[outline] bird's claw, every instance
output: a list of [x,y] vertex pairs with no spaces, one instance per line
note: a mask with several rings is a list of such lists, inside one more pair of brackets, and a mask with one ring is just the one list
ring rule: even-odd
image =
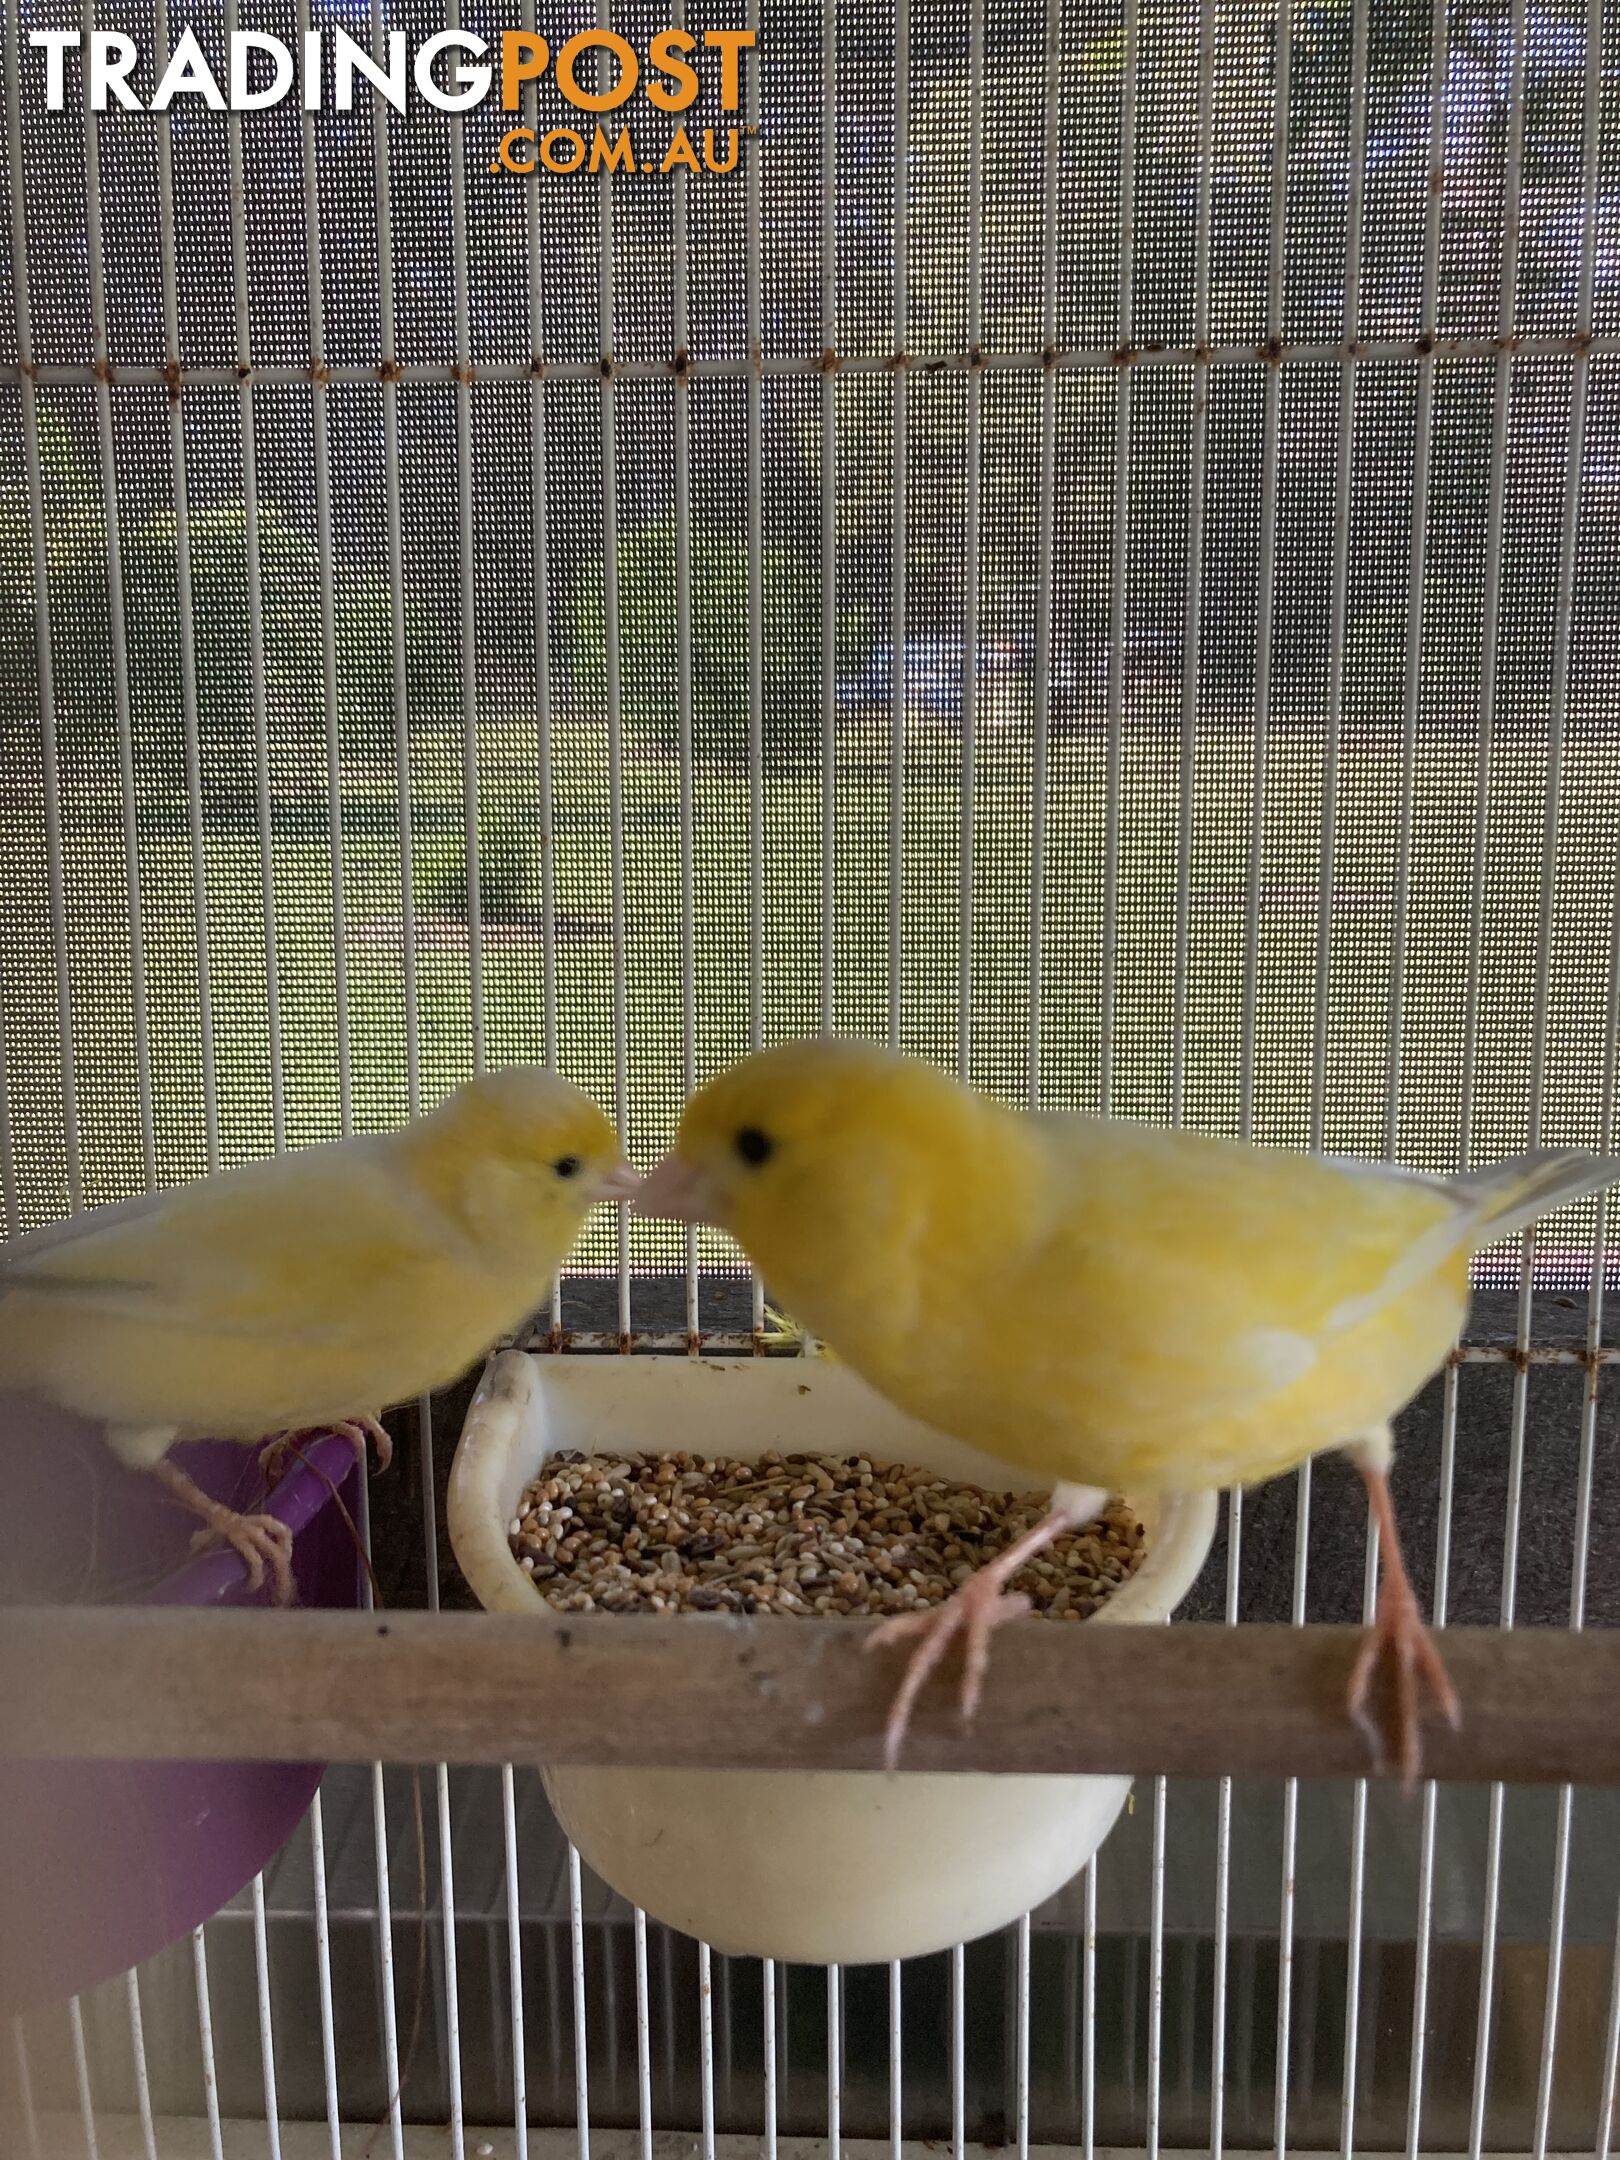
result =
[[385,1426],[377,1418],[369,1416],[347,1421],[333,1429],[349,1439],[363,1466],[366,1462],[369,1446],[375,1447],[377,1471],[382,1472],[387,1470],[393,1458],[393,1442]]
[[320,1437],[329,1431],[348,1440],[364,1465],[370,1447],[375,1446],[378,1471],[389,1468],[393,1453],[391,1437],[379,1420],[367,1415],[332,1426],[282,1431],[271,1435],[260,1449],[259,1459],[268,1487],[273,1487],[285,1473],[288,1455],[300,1453],[300,1443]]
[[1446,1667],[1410,1591],[1387,1583],[1380,1596],[1375,1620],[1366,1633],[1351,1671],[1347,1699],[1350,1717],[1367,1739],[1376,1767],[1382,1769],[1388,1760],[1383,1732],[1368,1703],[1374,1672],[1385,1658],[1393,1660],[1395,1683],[1395,1731],[1403,1788],[1413,1792],[1421,1774],[1422,1754],[1419,1714],[1420,1683],[1427,1691],[1454,1730],[1461,1724],[1461,1708]]
[[193,1549],[205,1549],[221,1539],[241,1557],[247,1569],[249,1592],[257,1592],[263,1585],[268,1567],[274,1603],[283,1607],[294,1603],[292,1565],[293,1536],[289,1526],[274,1517],[263,1513],[241,1514],[221,1506],[192,1541]]
[[260,1448],[258,1459],[267,1490],[273,1490],[286,1473],[289,1457],[296,1452],[300,1434],[291,1430],[272,1434]]
[[1021,1592],[1004,1592],[992,1575],[973,1576],[941,1606],[887,1620],[868,1637],[865,1648],[869,1650],[915,1639],[916,1643],[890,1711],[885,1731],[885,1768],[895,1771],[915,1703],[924,1683],[943,1658],[954,1636],[964,1631],[963,1673],[959,1701],[963,1725],[971,1724],[980,1700],[989,1658],[991,1636],[997,1627],[1030,1611],[1030,1599]]

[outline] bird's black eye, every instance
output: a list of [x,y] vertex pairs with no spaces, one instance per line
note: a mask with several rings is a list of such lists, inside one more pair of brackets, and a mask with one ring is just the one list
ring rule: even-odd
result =
[[577,1155],[570,1154],[558,1159],[552,1166],[555,1172],[560,1178],[569,1179],[577,1175],[582,1167],[581,1160]]
[[773,1143],[769,1136],[759,1129],[751,1126],[740,1129],[736,1135],[735,1144],[737,1152],[744,1162],[753,1166],[761,1165],[773,1151]]

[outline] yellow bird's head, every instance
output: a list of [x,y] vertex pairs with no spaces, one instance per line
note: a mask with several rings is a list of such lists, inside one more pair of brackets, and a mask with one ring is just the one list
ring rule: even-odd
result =
[[881,1279],[883,1296],[891,1299],[908,1269],[931,1266],[951,1250],[980,1249],[1023,1198],[1034,1169],[1018,1117],[924,1061],[872,1045],[832,1038],[786,1044],[754,1054],[712,1080],[688,1101],[670,1154],[645,1179],[636,1202],[638,1213],[714,1224],[734,1236],[799,1318],[819,1331],[831,1297],[857,1299]]
[[640,1184],[639,1175],[624,1158],[616,1128],[580,1089],[544,1067],[515,1066],[474,1076],[410,1131],[410,1143],[425,1177],[458,1208],[478,1234],[502,1245],[555,1248],[559,1263],[572,1244],[592,1204],[629,1197]]

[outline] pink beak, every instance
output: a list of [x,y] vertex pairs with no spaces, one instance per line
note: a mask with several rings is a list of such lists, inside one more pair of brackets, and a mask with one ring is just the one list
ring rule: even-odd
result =
[[592,1190],[591,1197],[593,1201],[616,1201],[633,1199],[639,1192],[643,1182],[640,1174],[628,1160],[621,1159],[602,1175]]
[[706,1179],[676,1154],[670,1153],[661,1159],[641,1182],[635,1201],[636,1212],[650,1217],[691,1223],[716,1222],[716,1206]]

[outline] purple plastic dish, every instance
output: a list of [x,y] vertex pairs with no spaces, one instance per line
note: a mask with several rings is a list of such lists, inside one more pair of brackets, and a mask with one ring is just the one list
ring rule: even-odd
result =
[[[0,2015],[10,2015],[87,1990],[183,1937],[237,1894],[284,1844],[307,1810],[324,1766],[249,1762],[0,1762]],[[189,1555],[197,1523],[151,1478],[117,1464],[93,1427],[11,1397],[0,1397],[0,1602],[96,1602],[201,1607],[269,1604],[268,1588],[249,1594],[245,1565],[229,1548]],[[360,1572],[354,1540],[331,1495],[335,1487],[354,1516],[359,1468],[349,1441],[328,1435],[309,1445],[266,1500],[255,1453],[227,1442],[198,1443],[175,1449],[175,1459],[212,1495],[235,1506],[261,1505],[292,1529],[298,1601],[306,1607],[351,1608],[359,1602]],[[274,1657],[274,1619],[266,1619],[262,1654]]]

